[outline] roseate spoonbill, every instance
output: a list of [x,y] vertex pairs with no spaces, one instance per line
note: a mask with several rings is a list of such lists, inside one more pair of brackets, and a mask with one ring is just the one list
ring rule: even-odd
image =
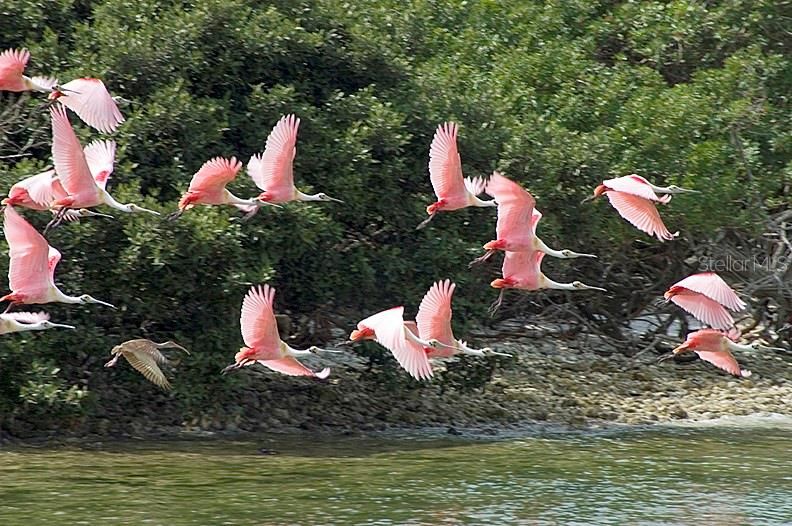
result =
[[533,196],[518,184],[495,171],[486,186],[486,193],[492,196],[497,203],[498,216],[496,230],[497,239],[489,242],[482,247],[488,251],[482,256],[470,263],[473,264],[485,261],[498,250],[514,252],[539,251],[551,256],[564,259],[569,259],[581,257],[598,257],[591,254],[578,253],[567,249],[561,250],[555,250],[547,246],[536,234],[537,225],[542,215],[535,207],[535,200]]
[[501,289],[500,295],[490,309],[491,313],[495,312],[502,302],[505,290],[509,288],[533,291],[543,289],[574,290],[596,290],[605,292],[607,289],[587,285],[579,281],[574,281],[570,283],[559,283],[548,278],[541,272],[541,262],[545,254],[539,251],[532,252],[506,252],[502,268],[503,277],[491,281],[491,287]]
[[671,286],[664,294],[665,300],[673,302],[691,314],[700,321],[716,329],[728,330],[734,325],[734,321],[726,308],[736,312],[744,309],[747,305],[737,295],[735,291],[719,276],[713,272],[705,272],[689,276]]
[[309,355],[326,350],[313,346],[306,350],[293,349],[285,342],[280,339],[273,307],[275,289],[268,285],[251,287],[243,301],[240,321],[242,334],[245,345],[235,356],[235,362],[224,369],[223,373],[253,364],[259,363],[272,370],[290,376],[306,376],[324,379],[330,375],[330,369],[326,368],[316,373],[298,361],[296,357]]
[[0,301],[10,301],[7,311],[15,304],[41,304],[55,302],[77,304],[96,303],[115,308],[112,304],[98,300],[89,295],[69,296],[63,293],[54,283],[54,271],[61,258],[60,252],[50,246],[42,235],[10,206],[6,206],[4,213],[4,234],[9,246],[10,261],[9,268],[9,282],[12,292],[2,297]]
[[426,349],[433,349],[441,345],[438,341],[427,341],[418,337],[414,330],[415,326],[413,322],[405,322],[403,318],[404,307],[399,306],[375,314],[359,322],[356,329],[350,334],[350,341],[373,340],[389,350],[397,360],[401,367],[417,380],[427,379],[433,376],[433,372],[427,357]]
[[[13,185],[10,190],[7,198],[2,201],[4,205],[20,206],[35,210],[48,210],[55,201],[68,196],[54,170],[51,169],[29,177]],[[112,172],[116,145],[114,141],[95,141],[84,148],[87,163],[97,185],[104,189],[108,178]],[[113,218],[112,216],[91,211],[86,209],[69,210],[64,214],[63,219],[69,221],[78,220],[82,217],[96,216]]]
[[660,361],[667,359],[684,352],[695,352],[700,358],[737,377],[747,377],[751,375],[750,371],[742,370],[730,351],[775,350],[785,350],[780,348],[765,346],[757,342],[747,345],[739,344],[731,340],[726,334],[714,329],[701,329],[687,335],[686,341],[674,349],[671,354],[661,357]]
[[104,133],[112,133],[125,120],[116,103],[101,80],[94,78],[79,78],[66,83],[61,86],[55,86],[47,98],[59,102],[76,113],[78,117],[90,126]]
[[226,189],[226,185],[234,180],[242,165],[234,156],[229,159],[221,157],[216,157],[205,162],[199,170],[194,174],[187,191],[181,198],[178,205],[179,210],[170,216],[170,219],[176,219],[187,210],[198,204],[213,205],[232,205],[252,215],[261,205],[270,203],[262,203],[254,199],[243,199],[236,196]]
[[655,205],[657,202],[665,204],[671,200],[671,194],[658,197],[657,193],[673,194],[684,193],[699,193],[694,190],[684,189],[673,185],[666,187],[655,186],[642,177],[634,174],[604,181],[596,187],[592,196],[584,200],[585,202],[605,194],[613,206],[621,216],[640,230],[652,236],[656,236],[660,241],[670,240],[678,236],[678,232],[671,234],[664,224]]
[[312,194],[306,194],[298,190],[294,185],[293,170],[293,161],[296,154],[296,142],[300,119],[291,114],[282,117],[273,128],[266,141],[265,151],[261,154],[253,155],[249,161],[247,167],[248,173],[256,185],[262,192],[256,199],[266,203],[284,203],[292,201],[327,201],[344,202],[322,193]]
[[175,348],[190,354],[188,350],[172,341],[167,341],[163,343],[157,343],[147,339],[132,339],[114,347],[110,353],[115,356],[103,366],[112,368],[122,356],[149,381],[165,390],[171,389],[171,385],[158,365],[165,364],[169,361],[159,350],[165,348]]
[[451,301],[456,285],[449,280],[434,282],[421,301],[416,319],[419,338],[429,341],[435,340],[444,345],[437,347],[428,347],[424,349],[428,358],[447,358],[459,353],[480,356],[494,355],[507,356],[511,355],[494,351],[488,347],[481,349],[475,349],[468,347],[467,343],[454,337],[451,325],[452,312],[451,307]]
[[482,178],[463,178],[461,162],[457,147],[457,124],[453,122],[447,122],[438,126],[431,144],[429,166],[430,179],[438,201],[428,206],[426,210],[429,217],[418,225],[417,229],[424,228],[440,211],[452,211],[467,207],[497,207],[495,200],[481,200],[477,196],[483,192],[486,184]]
[[13,313],[7,312],[0,315],[0,334],[4,334],[17,332],[43,330],[54,328],[62,328],[75,329],[74,326],[55,323],[49,321],[49,315],[44,312],[19,312]]
[[50,91],[57,82],[54,78],[48,77],[29,77],[24,74],[24,70],[30,57],[29,51],[25,49],[8,49],[0,53],[0,91],[10,91],[14,92],[33,91]]
[[[110,149],[107,143],[89,144],[89,155],[82,149],[64,109],[56,106],[50,109],[52,120],[53,139],[52,152],[56,173],[67,196],[54,201],[52,207],[62,210],[53,224],[57,224],[65,210],[71,208],[89,208],[104,204],[118,210],[129,213],[144,212],[160,216],[159,212],[143,208],[134,204],[123,204],[115,200],[105,189],[107,174],[99,178],[99,184],[92,174],[88,159],[91,158],[91,164],[101,173],[107,170],[107,155]],[[112,156],[109,161],[112,169]]]

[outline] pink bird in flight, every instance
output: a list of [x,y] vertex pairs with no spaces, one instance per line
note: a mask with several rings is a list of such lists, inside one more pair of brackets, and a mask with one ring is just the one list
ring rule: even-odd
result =
[[506,288],[534,291],[544,289],[571,290],[596,290],[605,292],[607,289],[587,285],[579,281],[574,281],[570,283],[559,283],[548,278],[541,272],[541,262],[545,254],[539,251],[531,252],[506,252],[502,267],[503,277],[491,281],[491,287],[501,289],[500,295],[490,309],[493,314],[500,306],[503,300],[504,293]]
[[670,358],[684,352],[695,352],[701,359],[710,363],[736,377],[747,377],[751,375],[750,371],[741,369],[738,363],[732,354],[732,351],[777,350],[785,349],[765,346],[757,342],[747,345],[739,344],[735,342],[722,332],[712,329],[701,329],[688,334],[686,341],[674,349],[671,354],[660,358],[660,361]]
[[37,76],[31,77],[24,75],[24,71],[30,58],[30,54],[28,50],[24,49],[8,49],[0,53],[0,91],[24,92],[25,91],[39,91],[46,92],[50,91],[57,82],[54,78]]
[[294,186],[293,167],[293,161],[296,155],[296,142],[300,119],[291,114],[282,117],[273,128],[266,141],[265,151],[261,154],[253,155],[249,161],[247,167],[248,173],[258,188],[262,191],[257,199],[266,203],[284,203],[294,201],[327,201],[342,202],[341,200],[333,198],[324,193],[308,194],[302,192]]
[[426,210],[429,217],[418,225],[417,229],[424,228],[440,211],[451,211],[469,207],[497,207],[495,200],[484,200],[477,198],[485,189],[485,181],[480,178],[463,178],[461,161],[457,146],[457,124],[453,122],[447,122],[438,126],[430,148],[429,170],[431,183],[437,198],[436,202],[428,206]]
[[112,133],[125,120],[102,81],[95,78],[84,78],[76,79],[59,86],[58,81],[51,77],[27,77],[24,72],[30,57],[29,51],[24,49],[20,50],[9,49],[0,53],[0,90],[19,92],[24,91],[36,91],[49,92],[48,98],[53,101],[57,101],[73,111],[87,124],[103,133]]
[[[115,142],[100,141],[94,143],[84,150],[81,146],[63,107],[54,107],[50,109],[53,135],[52,153],[56,173],[66,195],[52,202],[51,207],[61,211],[51,225],[57,225],[68,209],[90,208],[104,204],[114,209],[129,213],[144,212],[159,216],[159,212],[147,209],[134,204],[124,204],[115,200],[105,189],[107,179],[112,171],[115,148]],[[92,165],[97,177],[92,172]]]
[[259,207],[269,203],[263,203],[254,199],[243,199],[236,196],[226,189],[227,185],[235,179],[243,164],[234,157],[229,158],[217,157],[205,162],[199,170],[193,176],[187,191],[181,198],[178,204],[179,210],[170,216],[171,220],[177,218],[186,211],[198,204],[209,205],[232,205],[248,213],[248,217],[252,216]]
[[44,330],[54,328],[62,328],[75,329],[74,326],[55,323],[49,321],[49,315],[44,312],[7,312],[0,314],[0,334],[5,334],[17,332]]
[[[13,185],[9,191],[8,197],[3,200],[3,205],[21,206],[29,209],[41,211],[50,209],[54,202],[67,197],[67,193],[64,189],[54,170],[51,169],[26,178]],[[115,150],[115,141],[95,141],[85,147],[84,152],[92,174],[97,184],[104,188],[108,178],[113,169]],[[86,209],[67,209],[62,218],[66,221],[75,221],[83,217],[96,216],[112,218],[113,216],[96,212]],[[56,209],[51,212],[57,213]]]
[[251,287],[243,301],[240,321],[242,334],[245,345],[235,354],[235,362],[224,369],[223,373],[258,363],[274,371],[290,376],[305,376],[323,379],[329,377],[330,369],[326,368],[318,372],[313,371],[298,361],[297,357],[310,355],[320,351],[332,352],[313,346],[306,350],[294,349],[280,339],[273,307],[275,289],[268,285]]
[[449,280],[435,282],[426,293],[420,304],[416,317],[417,333],[421,339],[428,341],[437,341],[442,345],[434,347],[425,347],[424,350],[428,358],[445,358],[460,354],[466,354],[478,356],[496,355],[507,356],[511,355],[494,351],[487,347],[480,349],[474,349],[469,347],[466,342],[455,338],[451,325],[452,312],[451,305],[452,298],[456,285]]
[[747,305],[737,295],[735,291],[719,276],[713,272],[705,272],[689,276],[671,286],[664,294],[665,299],[676,304],[702,322],[716,329],[728,330],[734,326],[734,321],[727,308],[735,312],[743,310]]
[[667,204],[671,199],[671,195],[657,196],[658,193],[668,194],[691,193],[698,193],[698,191],[686,189],[673,185],[666,187],[655,186],[639,175],[630,175],[604,181],[596,187],[592,196],[584,200],[584,202],[601,196],[606,195],[613,206],[621,216],[640,230],[652,236],[656,236],[660,241],[671,240],[678,236],[678,232],[673,234],[665,226],[654,203]]
[[373,340],[390,351],[402,368],[417,380],[429,379],[434,375],[427,357],[427,349],[434,349],[443,344],[435,340],[427,341],[418,337],[415,322],[405,321],[403,317],[404,307],[399,306],[372,315],[359,322],[356,329],[350,334],[350,342],[356,342],[364,340]]
[[568,259],[583,257],[598,257],[592,254],[578,253],[567,249],[557,250],[548,247],[536,234],[536,228],[542,215],[535,207],[535,199],[530,193],[515,182],[495,171],[486,185],[486,192],[493,197],[497,205],[497,212],[496,239],[485,244],[483,248],[488,251],[482,256],[470,263],[473,264],[483,262],[492,256],[496,251],[523,252],[541,251],[548,255],[559,258]]
[[55,269],[61,258],[60,252],[50,246],[42,235],[10,206],[6,206],[4,213],[4,234],[8,244],[10,257],[9,272],[9,284],[12,292],[2,297],[0,301],[10,301],[7,311],[15,304],[41,304],[55,302],[77,304],[96,303],[115,308],[112,304],[98,300],[89,295],[69,296],[63,293],[54,283]]

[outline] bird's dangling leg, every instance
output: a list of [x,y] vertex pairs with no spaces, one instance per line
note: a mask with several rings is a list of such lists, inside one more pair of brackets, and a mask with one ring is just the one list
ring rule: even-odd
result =
[[473,260],[468,264],[468,268],[472,268],[474,266],[478,264],[480,264],[488,260],[495,252],[494,250],[488,250],[485,254],[480,257]]
[[43,235],[46,235],[51,228],[55,228],[61,224],[68,210],[68,207],[63,207],[58,210],[53,218],[46,226],[43,232]]
[[177,210],[177,211],[170,214],[166,216],[167,220],[172,221],[174,221],[178,219],[183,214],[185,209],[180,209]]
[[504,296],[505,289],[501,289],[500,293],[497,299],[493,303],[488,310],[489,313],[491,317],[494,316],[495,312],[499,309],[502,304]]
[[416,228],[416,230],[418,230],[422,229],[435,217],[436,213],[431,213],[428,218],[421,222]]

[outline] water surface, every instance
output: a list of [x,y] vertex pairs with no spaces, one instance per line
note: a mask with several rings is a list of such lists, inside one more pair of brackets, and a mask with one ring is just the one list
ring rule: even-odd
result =
[[[657,427],[649,429],[614,429],[603,432],[540,432],[502,439],[449,438],[423,435],[365,438],[290,436],[265,436],[255,439],[109,442],[57,448],[19,448],[0,450],[0,525],[71,524],[112,525],[120,524],[283,525],[301,524],[442,525],[465,524],[568,525],[616,524],[659,525],[779,525],[792,523],[792,424],[782,418],[727,422],[714,426]],[[272,456],[260,453],[261,447],[278,452]]]

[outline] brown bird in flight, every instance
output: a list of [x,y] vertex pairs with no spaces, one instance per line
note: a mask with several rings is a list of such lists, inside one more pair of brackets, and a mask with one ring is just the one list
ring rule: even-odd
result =
[[176,348],[190,354],[187,349],[171,341],[167,341],[163,343],[157,343],[147,339],[133,339],[116,346],[110,351],[114,356],[110,361],[106,363],[104,367],[113,367],[122,354],[131,365],[141,373],[146,379],[164,389],[169,390],[171,386],[158,364],[164,364],[168,362],[167,358],[158,349],[169,348]]

